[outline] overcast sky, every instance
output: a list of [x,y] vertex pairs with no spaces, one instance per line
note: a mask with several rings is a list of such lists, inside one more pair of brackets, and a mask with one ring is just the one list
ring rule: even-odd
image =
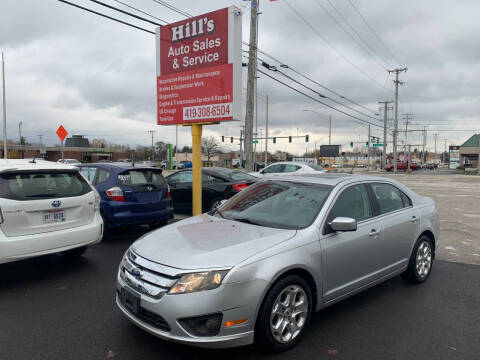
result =
[[[259,34],[259,48],[306,76],[373,111],[378,111],[378,101],[394,99],[393,75],[388,75],[386,68],[408,66],[408,72],[399,78],[406,83],[399,90],[399,126],[406,128],[401,114],[414,113],[410,129],[429,128],[428,147],[434,149],[433,133],[438,132],[437,148],[443,150],[444,143],[460,144],[473,134],[470,129],[479,129],[480,51],[478,44],[480,3],[476,1],[408,0],[401,1],[375,0],[351,0],[386,47],[378,39],[347,0],[280,0],[273,2],[263,0],[260,7]],[[29,142],[38,142],[41,134],[45,143],[51,145],[59,143],[54,130],[62,123],[71,134],[84,134],[91,138],[104,138],[111,142],[133,146],[150,144],[149,130],[156,129],[155,140],[175,143],[175,127],[156,126],[155,101],[155,37],[148,33],[131,28],[54,0],[0,0],[0,50],[5,52],[6,68],[8,139],[18,140],[18,122],[23,121],[22,132]],[[328,115],[332,116],[332,143],[345,146],[351,141],[367,141],[367,129],[350,118],[301,95],[260,74],[258,85],[258,123],[259,133],[265,129],[265,103],[262,98],[265,93],[270,97],[270,136],[311,134],[309,144],[299,139],[290,144],[285,140],[269,145],[269,150],[304,151],[328,142]],[[195,15],[232,5],[243,7],[243,40],[248,41],[250,2],[237,0],[168,1],[188,13]],[[126,3],[168,22],[183,20],[183,16],[160,5],[152,0],[121,0]],[[231,122],[203,128],[205,136],[239,136],[241,122]],[[106,9],[88,0],[70,0],[78,4],[152,30],[155,26]],[[374,117],[373,112],[348,103],[288,70],[283,71],[318,91]],[[179,146],[190,145],[190,128],[179,128]],[[382,123],[326,100],[336,107],[377,124]],[[421,133],[409,133],[409,143],[422,143]],[[109,4],[134,12],[114,0],[101,0]],[[383,137],[383,129],[372,126],[372,135]],[[226,142],[224,149],[238,149],[238,145]],[[244,67],[243,76],[245,89],[247,71]],[[322,115],[303,111],[311,108]],[[262,58],[278,66],[274,61],[258,54]],[[311,91],[301,89],[318,98]],[[283,78],[288,83],[300,87]]]

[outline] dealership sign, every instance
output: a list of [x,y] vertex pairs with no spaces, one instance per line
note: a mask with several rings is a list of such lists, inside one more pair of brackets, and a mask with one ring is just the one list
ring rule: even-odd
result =
[[241,58],[241,10],[233,6],[157,28],[156,36],[157,52],[157,124],[162,125],[214,122],[229,120],[241,120],[241,97],[242,93],[241,76],[242,63]]

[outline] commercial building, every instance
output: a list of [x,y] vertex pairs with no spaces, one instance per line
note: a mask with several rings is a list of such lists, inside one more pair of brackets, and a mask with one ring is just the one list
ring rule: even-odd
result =
[[460,166],[465,167],[479,167],[480,140],[480,134],[475,134],[469,138],[466,142],[461,145],[459,150],[460,160]]

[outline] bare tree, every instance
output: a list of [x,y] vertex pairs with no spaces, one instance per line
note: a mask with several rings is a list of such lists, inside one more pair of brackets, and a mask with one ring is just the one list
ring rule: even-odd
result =
[[214,137],[207,137],[202,139],[202,151],[206,154],[207,158],[207,161],[210,161],[210,158],[219,153],[219,146],[217,142]]

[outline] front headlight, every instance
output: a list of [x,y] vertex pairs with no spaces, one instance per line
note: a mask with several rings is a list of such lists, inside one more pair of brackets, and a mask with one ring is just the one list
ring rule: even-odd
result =
[[186,274],[182,275],[181,277],[170,290],[168,294],[179,294],[196,292],[210,290],[214,289],[220,286],[224,278],[228,272],[228,270],[220,270],[216,271],[212,271],[196,273]]

